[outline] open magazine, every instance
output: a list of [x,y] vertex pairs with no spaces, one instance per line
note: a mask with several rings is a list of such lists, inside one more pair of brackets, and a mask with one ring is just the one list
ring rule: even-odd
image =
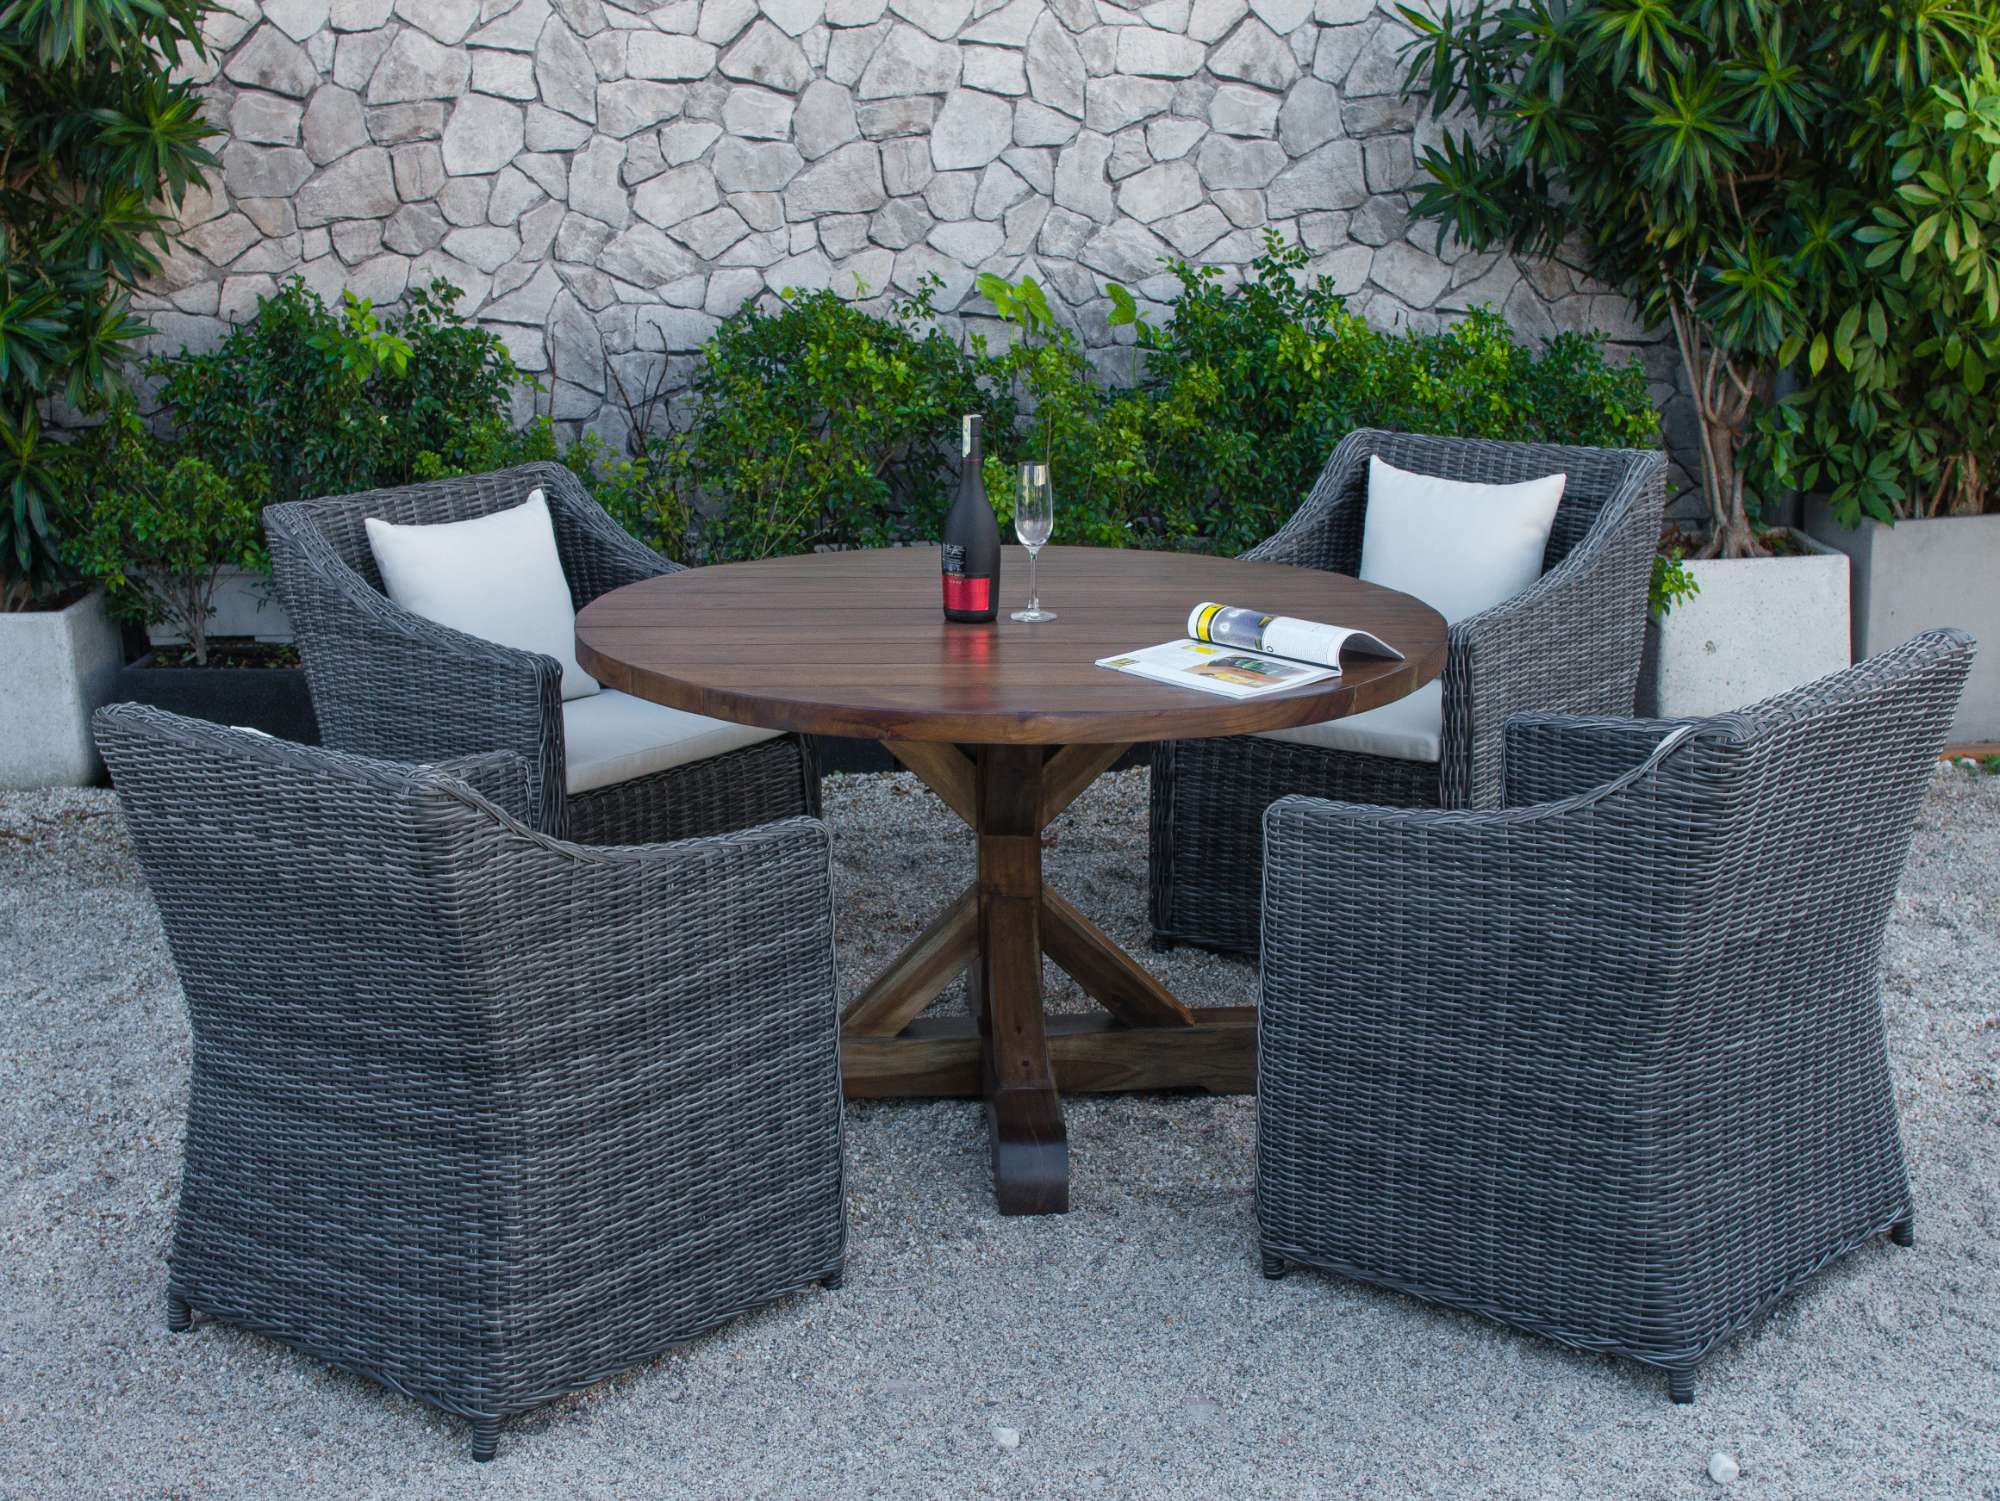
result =
[[1156,680],[1235,698],[1253,697],[1305,686],[1340,675],[1343,652],[1401,659],[1402,654],[1368,632],[1204,601],[1190,613],[1187,638],[1098,660],[1097,665]]

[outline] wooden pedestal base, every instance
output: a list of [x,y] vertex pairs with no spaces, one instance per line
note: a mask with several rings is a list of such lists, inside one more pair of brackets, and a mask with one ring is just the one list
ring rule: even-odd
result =
[[[978,832],[977,878],[883,972],[843,1015],[843,1075],[849,1097],[984,1095],[987,1105],[996,1196],[1003,1214],[1056,1213],[1068,1209],[1067,1143],[1059,1092],[1200,1087],[1219,1092],[1247,1092],[1255,1088],[1255,1008],[1189,1009],[1068,901],[1042,885],[1040,831],[1128,748],[1123,745],[1073,745],[1052,752],[1035,745],[982,745],[972,757],[946,743],[889,741],[889,749]],[[1044,953],[1105,1008],[1105,1016],[1045,1017],[1039,964]],[[923,1020],[919,1015],[958,974],[968,971],[970,1017]]]

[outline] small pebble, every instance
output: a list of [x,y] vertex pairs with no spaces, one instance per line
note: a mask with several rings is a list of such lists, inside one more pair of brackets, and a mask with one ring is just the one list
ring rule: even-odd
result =
[[1707,1468],[1710,1478],[1718,1484],[1729,1484],[1738,1478],[1740,1471],[1739,1463],[1734,1456],[1724,1451],[1717,1450],[1710,1455]]
[[1019,1431],[1011,1427],[995,1426],[992,1431],[995,1442],[1004,1450],[1013,1450],[1018,1448],[1021,1438]]

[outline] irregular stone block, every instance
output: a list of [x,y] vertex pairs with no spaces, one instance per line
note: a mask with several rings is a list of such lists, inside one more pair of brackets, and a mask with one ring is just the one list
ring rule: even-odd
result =
[[381,27],[388,21],[393,9],[393,0],[331,0],[328,10],[328,17],[333,28],[342,32],[368,31]]
[[1277,91],[1286,90],[1300,75],[1301,70],[1290,49],[1259,19],[1252,17],[1243,22],[1208,58],[1208,69],[1218,77],[1237,79]]
[[1110,135],[1131,125],[1165,113],[1174,100],[1174,86],[1162,80],[1118,76],[1091,80],[1087,89],[1086,125],[1092,130]]
[[622,143],[601,136],[570,160],[567,197],[570,208],[615,230],[625,228],[630,223],[630,208],[626,191],[620,179],[620,172],[626,158],[627,147]]
[[[1187,26],[1187,34],[1197,41],[1212,43],[1221,39],[1250,11],[1246,0],[1193,0]],[[1372,6],[1374,0],[1365,0]]]
[[1009,96],[1019,96],[1026,93],[1027,83],[1024,58],[1020,50],[995,47],[971,47],[962,49],[963,68],[962,81],[966,87]]
[[532,59],[528,55],[484,49],[472,52],[472,85],[475,91],[521,101],[536,99],[537,92]]
[[1200,120],[1170,118],[1154,120],[1145,127],[1149,154],[1158,161],[1176,160],[1186,156],[1206,133],[1206,126]]
[[877,243],[894,250],[900,250],[919,242],[929,233],[934,221],[924,204],[915,198],[894,198],[868,220],[870,237]]
[[666,80],[696,80],[706,78],[715,68],[717,49],[711,44],[689,37],[635,33],[628,42],[627,71],[632,77]]
[[968,171],[935,174],[924,190],[924,201],[932,215],[939,220],[952,221],[970,218],[977,191],[977,174]]
[[1115,207],[1111,186],[1105,174],[1111,152],[1109,137],[1087,132],[1060,152],[1055,169],[1054,198],[1057,205],[1100,222],[1113,218]]
[[784,140],[791,135],[796,102],[790,96],[763,88],[746,86],[732,89],[724,105],[721,124],[726,131],[734,135],[753,139]]
[[800,96],[795,114],[796,138],[800,151],[809,159],[815,159],[859,137],[860,133],[851,92],[846,87],[823,78],[812,82]]
[[453,46],[464,41],[479,17],[480,7],[479,0],[396,0],[395,13],[402,19],[427,33],[443,45]]
[[673,237],[685,244],[703,261],[712,261],[751,231],[748,225],[734,209],[726,205],[721,205],[681,223],[672,231]]
[[600,84],[597,91],[598,129],[600,133],[619,139],[625,139],[673,118],[682,111],[688,92],[684,85],[634,79]]
[[880,207],[886,200],[878,150],[871,143],[855,142],[842,147],[806,168],[791,184],[787,196],[787,215],[795,219],[836,212],[868,212]]
[[444,106],[435,100],[365,109],[364,114],[369,136],[378,145],[392,145],[421,140],[436,140],[442,137],[445,120]]
[[940,171],[980,167],[994,160],[1012,141],[1012,107],[1003,97],[963,88],[950,94],[931,129],[931,149],[933,163]]
[[258,143],[289,146],[298,144],[303,110],[297,102],[260,93],[246,93],[238,96],[229,113],[229,133],[236,140]]
[[388,151],[372,145],[352,153],[329,166],[298,191],[294,208],[302,226],[324,225],[338,219],[387,217],[401,206],[395,190]]
[[247,216],[239,212],[233,212],[184,232],[181,237],[182,243],[191,248],[213,264],[224,265],[235,259],[263,236],[258,228]]
[[1287,218],[1306,211],[1332,209],[1352,209],[1360,206],[1368,199],[1360,144],[1345,139],[1331,142],[1299,160],[1271,183],[1267,206],[1271,218]]
[[1231,227],[1226,216],[1211,203],[1203,203],[1152,226],[1167,239],[1177,253],[1190,260],[1228,233]]
[[[724,141],[716,148],[712,163],[716,182],[726,192],[784,190],[799,173],[804,161],[801,153],[790,144],[774,142],[762,143],[741,141],[732,138]],[[661,135],[664,150],[668,135],[680,127],[671,127]],[[668,160],[673,160],[676,153],[668,148]]]
[[1014,138],[1017,144],[1024,146],[1062,146],[1074,140],[1080,129],[1077,120],[1030,99],[1023,99],[1016,105],[1014,120]]
[[467,39],[471,46],[532,53],[538,46],[542,31],[553,13],[547,0],[523,0],[473,32]]
[[1145,224],[1191,209],[1202,201],[1202,184],[1194,166],[1184,159],[1155,165],[1130,178],[1117,191],[1117,206],[1120,212]]
[[527,210],[545,199],[546,195],[528,177],[513,166],[509,166],[496,175],[488,206],[488,221],[500,225],[514,225]]
[[1084,115],[1086,71],[1083,58],[1074,41],[1053,14],[1045,14],[1034,24],[1026,48],[1026,72],[1032,96],[1043,105],[1079,119]]
[[370,142],[370,131],[359,98],[351,92],[336,85],[325,85],[315,92],[303,115],[303,139],[306,152],[316,165],[325,165]]
[[275,26],[267,24],[258,28],[224,64],[222,74],[232,82],[299,99],[307,98],[319,83],[319,73],[304,50]]
[[393,40],[393,32],[389,27],[370,32],[343,35],[337,38],[331,75],[332,81],[343,87],[358,91],[365,89],[381,59]]
[[760,20],[721,56],[720,70],[725,77],[759,84],[788,93],[798,92],[810,81],[812,70],[799,44],[768,20]]
[[877,141],[897,136],[928,132],[937,114],[938,104],[935,98],[918,96],[864,102],[857,107],[857,123],[864,137]]
[[1122,219],[1091,236],[1077,256],[1088,267],[1121,282],[1137,281],[1161,271],[1163,262],[1171,255],[1171,247],[1151,231],[1130,220]]
[[999,251],[1004,240],[1004,233],[997,224],[970,219],[938,224],[927,238],[929,244],[964,265],[976,267]]
[[1270,137],[1276,133],[1280,107],[1280,101],[1271,94],[1240,84],[1231,83],[1218,88],[1210,102],[1208,116],[1211,127],[1219,133],[1240,137]]
[[433,203],[407,203],[383,225],[382,243],[390,249],[406,255],[418,256],[438,246],[450,229],[441,212]]
[[234,142],[222,148],[224,185],[233,197],[290,197],[312,173],[312,163],[301,149],[285,147],[266,147]]
[[1041,0],[1009,0],[1009,2],[983,16],[960,34],[960,42],[996,45],[1019,48],[1025,47],[1034,26],[1045,10]]
[[455,226],[481,225],[485,222],[487,201],[490,194],[491,178],[451,178],[437,196],[438,206],[448,221]]
[[446,252],[490,275],[515,257],[520,249],[519,233],[510,228],[489,225],[454,229],[446,235],[442,245]]
[[[1243,189],[1264,187],[1286,168],[1288,159],[1280,146],[1274,141],[1211,135],[1205,139],[1195,157],[1203,184],[1212,189]],[[1315,203],[1314,207],[1330,206]]]
[[662,228],[678,225],[719,205],[721,201],[715,174],[705,165],[690,164],[672,169],[642,186],[634,194],[632,207],[638,217]]
[[959,47],[935,40],[914,27],[899,23],[892,25],[859,78],[858,97],[867,100],[946,92],[958,82],[961,62]]
[[453,110],[442,140],[443,161],[450,176],[487,174],[506,164],[525,144],[524,112],[519,106],[487,96],[474,94],[461,98]]
[[534,56],[533,73],[543,104],[585,122],[595,123],[598,118],[596,96],[598,81],[597,68],[584,46],[566,26],[552,18],[543,29]]
[[392,173],[398,195],[406,204],[424,202],[432,198],[443,186],[446,178],[440,149],[436,143],[422,142],[395,147],[391,152]]
[[331,241],[334,252],[345,264],[352,266],[380,251],[383,243],[383,228],[380,220],[352,220],[334,224],[331,231]]
[[1030,196],[1035,190],[1017,172],[1000,161],[993,161],[981,174],[973,205],[974,216],[985,221],[1000,219],[1013,205]]
[[1291,32],[1304,23],[1314,10],[1314,0],[1249,0],[1250,9],[1274,32],[1282,36]]
[[1163,78],[1179,78],[1189,76],[1200,70],[1206,58],[1206,49],[1200,42],[1147,27],[1131,27],[1122,31],[1118,37],[1117,65],[1120,73]]
[[1307,76],[1294,85],[1278,115],[1278,139],[1287,152],[1300,157],[1342,134],[1341,102],[1338,90],[1321,80]]
[[437,98],[453,99],[465,92],[470,78],[470,59],[464,50],[445,48],[422,32],[411,29],[398,33],[370,77],[365,97],[371,105]]

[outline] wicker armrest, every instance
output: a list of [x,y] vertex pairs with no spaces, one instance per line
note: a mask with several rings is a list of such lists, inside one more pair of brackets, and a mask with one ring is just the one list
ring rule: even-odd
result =
[[1380,435],[1370,430],[1357,430],[1340,441],[1303,503],[1278,531],[1241,555],[1245,561],[1277,563],[1326,571],[1356,573],[1359,567],[1360,510],[1366,505],[1363,477]]
[[1644,625],[1648,573],[1660,523],[1662,465],[1637,465],[1604,504],[1592,529],[1558,564],[1520,594],[1450,626],[1443,709],[1445,801],[1449,806],[1497,806],[1502,794],[1501,761],[1505,724],[1517,712],[1538,710],[1625,716],[1631,712]]
[[429,770],[443,773],[462,783],[514,819],[531,827],[536,824],[536,809],[533,796],[530,763],[517,752],[505,750],[461,756],[430,764]]
[[401,763],[427,763],[500,749],[510,750],[527,760],[539,826],[558,827],[561,798],[543,793],[562,786],[560,665],[554,658],[505,646],[437,624],[400,607],[364,580],[338,556],[303,509],[281,504],[265,511],[274,568],[298,641],[323,738],[330,746]]
[[523,467],[523,475],[544,489],[560,555],[575,605],[578,610],[609,590],[683,569],[627,533],[583,488],[576,476],[561,464],[541,463]]
[[1689,721],[1644,719],[1548,713],[1524,713],[1511,716],[1504,727],[1504,806],[1514,807],[1573,797],[1610,781],[1644,762],[1668,735]]

